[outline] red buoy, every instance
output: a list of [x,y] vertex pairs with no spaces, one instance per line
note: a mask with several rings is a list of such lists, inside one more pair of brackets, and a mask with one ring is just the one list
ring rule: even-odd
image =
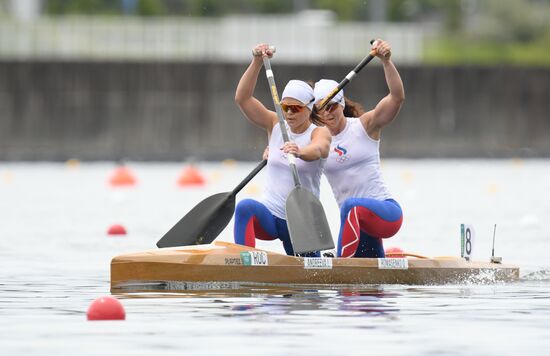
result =
[[406,257],[404,252],[401,248],[397,247],[389,247],[385,249],[385,253],[386,257],[395,258],[404,258]]
[[87,320],[125,320],[125,312],[124,308],[120,302],[116,298],[108,296],[104,296],[97,299],[92,302],[88,309],[87,314]]
[[177,182],[179,186],[185,187],[190,186],[203,186],[206,182],[206,180],[199,170],[192,165],[190,165],[183,170],[180,175]]
[[126,229],[123,225],[117,224],[113,224],[115,225],[110,226],[107,232],[108,235],[126,235],[127,233]]
[[124,166],[120,166],[115,169],[111,176],[108,183],[112,186],[132,186],[136,184],[137,180],[135,176],[131,170]]

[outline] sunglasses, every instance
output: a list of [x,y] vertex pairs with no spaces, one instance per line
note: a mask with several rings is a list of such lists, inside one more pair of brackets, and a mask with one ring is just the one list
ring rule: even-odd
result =
[[288,104],[280,103],[281,107],[284,112],[288,112],[289,110],[293,113],[298,113],[303,111],[306,106],[307,105]]
[[326,112],[333,113],[338,107],[339,103],[336,102],[332,102],[332,103],[326,105],[323,109],[323,111],[328,111]]

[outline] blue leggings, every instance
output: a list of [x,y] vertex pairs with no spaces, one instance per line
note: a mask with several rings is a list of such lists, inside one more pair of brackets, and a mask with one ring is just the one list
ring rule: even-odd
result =
[[[286,254],[295,256],[291,241],[286,221],[275,216],[270,212],[264,204],[252,199],[244,199],[238,203],[235,212],[234,239],[236,244],[244,245],[251,247],[255,247],[255,239],[268,240],[273,240],[278,239],[282,241]],[[310,257],[314,257],[319,256],[319,252],[303,254],[299,256]]]
[[338,242],[337,257],[385,257],[382,238],[388,238],[396,234],[400,228],[402,223],[402,211],[400,206],[394,199],[388,199],[383,201],[367,198],[349,198],[344,201],[340,209],[341,217],[341,222]]

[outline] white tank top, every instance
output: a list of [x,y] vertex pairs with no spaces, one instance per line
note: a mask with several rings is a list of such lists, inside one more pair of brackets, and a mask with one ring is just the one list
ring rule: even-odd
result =
[[[295,186],[291,170],[286,155],[279,149],[283,146],[284,142],[279,124],[276,124],[272,131],[269,142],[269,155],[267,167],[267,178],[262,198],[260,200],[270,211],[273,215],[286,220],[286,211],[285,213],[286,199]],[[310,191],[317,197],[319,197],[320,180],[324,164],[327,159],[321,159],[309,162],[300,159],[296,159],[296,166],[302,187]],[[286,124],[290,140],[294,142],[300,147],[308,146],[311,142],[311,137],[313,130],[318,127],[312,123],[305,132],[298,134],[292,133]]]
[[370,198],[379,200],[392,199],[391,194],[383,181],[380,167],[379,140],[374,140],[368,136],[359,118],[346,118],[346,125],[342,132],[332,138],[331,149],[324,170],[326,176],[332,188],[334,195],[340,207],[347,198],[355,197],[360,198]]

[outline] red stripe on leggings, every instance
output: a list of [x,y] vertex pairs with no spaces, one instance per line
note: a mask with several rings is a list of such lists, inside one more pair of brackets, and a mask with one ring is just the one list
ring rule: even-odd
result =
[[276,238],[271,236],[263,229],[258,221],[254,215],[247,224],[245,234],[245,245],[249,247],[255,247],[255,239],[268,240],[273,240]]
[[369,209],[361,206],[356,206],[350,210],[346,219],[341,238],[341,246],[342,246],[340,255],[343,257],[353,257],[359,244],[360,236],[360,232],[362,231],[375,238],[388,238],[396,234],[400,228],[402,223],[402,215],[399,220],[391,222],[384,220]]

